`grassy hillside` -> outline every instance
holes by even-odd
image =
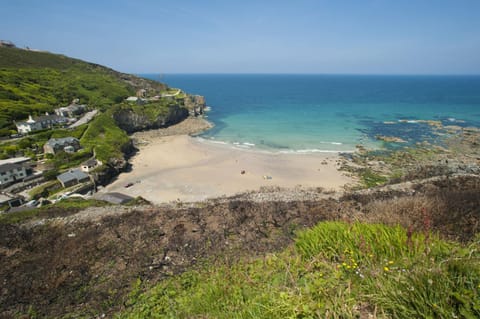
[[[12,48],[0,47],[0,135],[8,135],[10,130],[15,129],[13,120],[23,120],[30,114],[42,114],[47,111],[52,112],[54,108],[67,105],[75,98],[79,98],[82,104],[86,104],[90,107],[104,109],[108,106],[121,101],[126,97],[135,93],[138,88],[152,87],[158,90],[166,89],[166,85],[120,73],[105,67],[60,55],[44,52],[38,52]]]
[[[137,282],[131,294],[130,308],[117,318],[371,318],[480,318],[480,238],[467,246],[441,240],[426,229],[424,233],[413,233],[402,228],[371,224],[350,224],[335,222],[323,222],[312,229],[298,234],[295,246],[283,252],[229,266],[225,264],[210,265],[199,271],[190,271],[165,281],[146,293],[140,294],[141,281]]]

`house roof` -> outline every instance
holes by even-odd
[[[17,122],[15,123],[17,127],[23,125],[27,125],[29,126],[34,124],[38,122],[49,121],[47,120],[58,122],[66,122],[69,120],[65,117],[56,115],[45,115],[33,118],[29,116],[28,120],[21,122]]]
[[[79,140],[73,137],[67,137],[63,138],[52,138],[50,139],[45,143],[53,147],[57,146],[55,145],[59,145],[72,144],[79,143]]]
[[[22,165],[21,165],[14,163],[8,163],[0,166],[0,173],[1,173],[5,172],[10,171],[17,168],[22,168]]]
[[[64,184],[64,183],[68,183],[68,182],[77,180],[78,181],[89,177],[87,174],[82,171],[78,169],[74,169],[76,170],[70,170],[64,173],[57,176],[57,179]]]
[[[68,121],[66,117],[55,115],[46,115],[37,117],[34,118],[35,122],[40,122],[48,120],[51,120],[59,122],[64,122]]]
[[[98,164],[96,163],[98,163],[96,159],[92,158],[90,159],[89,159],[81,164],[83,165],[81,166],[94,166]]]
[[[133,197],[120,193],[116,192],[112,192],[110,193],[97,193],[95,196],[96,199],[102,200],[110,203],[117,204],[124,204],[129,202],[134,199]]]
[[[30,161],[30,158],[26,157],[16,157],[14,158],[10,158],[2,160],[0,160],[0,165],[2,165],[10,163],[21,163],[25,162]]]

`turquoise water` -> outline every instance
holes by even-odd
[[[166,82],[169,86],[181,88],[189,93],[204,95],[211,109],[207,117],[216,126],[203,134],[204,138],[241,147],[262,149],[274,151],[297,152],[352,151],[357,144],[373,147],[383,147],[375,138],[376,135],[397,136],[407,141],[407,145],[426,140],[433,141],[439,137],[432,132],[432,126],[414,120],[438,120],[447,125],[480,126],[480,76],[386,76],[332,75],[228,75],[221,74],[189,75],[183,74],[158,76],[151,74],[142,76]]]

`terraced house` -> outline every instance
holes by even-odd
[[[25,167],[20,164],[14,163],[5,163],[7,164],[0,165],[0,186],[5,186],[16,182],[22,180],[27,176],[27,172]]]
[[[19,134],[27,134],[34,131],[50,128],[55,125],[65,124],[69,121],[66,117],[55,115],[49,115],[47,112],[46,115],[34,118],[30,115],[27,121],[23,122],[17,122],[15,123],[17,130]]]

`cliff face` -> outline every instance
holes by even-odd
[[[182,121],[190,115],[194,116],[203,115],[206,104],[205,97],[198,95],[185,95],[184,97],[178,98],[171,96],[158,99],[146,98],[133,103],[124,103],[118,106],[113,112],[113,118],[119,127],[129,133],[153,129],[164,128]]]
[[[206,106],[206,102],[204,97],[199,95],[190,95],[186,96],[183,102],[185,107],[190,110],[191,114],[195,116],[203,114]]]
[[[188,117],[189,113],[188,109],[181,107],[178,105],[170,105],[166,114],[161,114],[153,118],[146,113],[137,111],[131,108],[123,108],[116,111],[113,115],[115,121],[119,127],[129,133],[151,129],[163,128],[180,122]]]

